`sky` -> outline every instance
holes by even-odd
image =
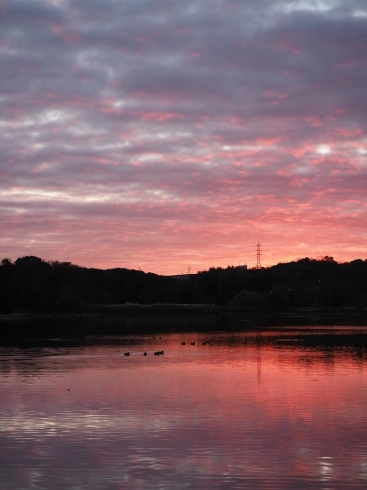
[[[307,257],[333,256],[338,262],[367,258],[367,4],[365,0],[93,0],[0,0],[0,259],[34,255],[47,260],[67,261],[86,267],[139,269],[169,275],[241,264],[256,266],[256,243],[261,243],[263,267]]]

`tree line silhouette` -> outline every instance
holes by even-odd
[[[80,267],[69,262],[48,262],[34,256],[25,256],[14,261],[4,258],[0,266],[0,313],[7,314],[17,311],[40,313],[104,311],[105,305],[130,303],[151,304],[163,303],[186,304],[213,304],[254,311],[312,307],[324,310],[352,309],[358,311],[362,311],[367,308],[367,260],[358,259],[347,263],[338,263],[331,257],[326,256],[320,259],[306,258],[265,268],[245,270],[237,267],[214,268],[181,278],[168,277],[141,271],[119,268],[104,270]]]

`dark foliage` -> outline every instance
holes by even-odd
[[[143,304],[166,303],[187,304],[212,303],[253,310],[268,309],[272,310],[302,307],[313,307],[325,310],[337,310],[348,308],[361,311],[367,307],[367,261],[357,260],[347,263],[338,263],[331,257],[316,259],[305,258],[295,262],[283,263],[267,268],[247,270],[235,267],[214,268],[180,279],[120,268],[105,270],[83,268],[70,263],[48,262],[33,256],[20,257],[14,262],[4,258],[0,265],[0,313],[9,314],[13,311],[25,311],[42,313],[63,311],[78,312],[101,310],[107,304],[120,304],[134,302]]]
[[[295,262],[283,263],[267,268],[247,270],[233,267],[212,269],[198,273],[194,278],[215,304],[240,307],[251,310],[262,309],[276,310],[289,308],[314,307],[323,310],[338,310],[349,308],[361,311],[367,307],[367,262],[359,259],[348,263],[337,263],[332,257],[326,256],[320,259],[303,258]]]

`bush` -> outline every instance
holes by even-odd
[[[244,290],[239,293],[227,303],[228,306],[235,307],[241,307],[249,309],[257,309],[262,306],[264,301],[262,296],[258,293],[247,290]]]

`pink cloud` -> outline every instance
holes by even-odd
[[[192,12],[187,4],[173,1],[170,11],[161,10],[158,4],[130,10],[124,2],[101,7],[98,3],[56,6],[42,1],[32,5],[22,0],[9,5],[0,21],[2,32],[0,48],[2,95],[0,99],[0,246],[3,254],[15,257],[29,254],[100,267],[122,266],[175,274],[190,263],[193,269],[247,262],[252,266],[255,260],[254,245],[259,239],[264,246],[264,265],[304,256],[331,255],[342,261],[364,256],[367,176],[366,155],[367,145],[365,63],[366,19],[353,17],[351,8],[325,12],[286,12],[283,1],[266,1],[252,5],[234,1],[226,11],[201,0]]]

